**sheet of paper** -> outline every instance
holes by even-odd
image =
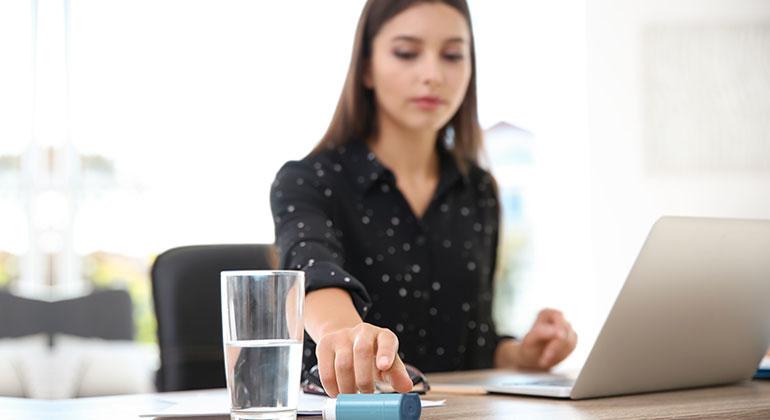
[[[197,417],[228,416],[230,404],[227,389],[207,391],[188,396],[181,397],[161,398],[166,401],[176,404],[158,412],[141,414],[140,417],[158,418],[187,417]],[[324,401],[326,397],[310,394],[300,393],[298,405],[298,415],[321,415]],[[423,408],[445,405],[445,400],[437,401],[421,400]]]
[[[759,368],[764,369],[770,369],[770,356],[765,356],[762,360],[759,366]]]

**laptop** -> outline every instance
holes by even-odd
[[[506,375],[477,382],[442,384],[461,387],[480,387],[489,392],[580,399],[727,384],[751,379],[770,344],[770,220],[747,220],[664,216],[654,224],[610,312],[584,365],[575,379],[546,374],[524,375]]]

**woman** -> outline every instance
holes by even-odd
[[[375,380],[389,382],[397,392],[407,392],[412,386],[403,364],[409,362],[426,372],[495,367],[549,368],[565,358],[575,347],[577,336],[558,310],[542,310],[529,333],[521,340],[496,335],[491,315],[493,275],[495,271],[499,212],[494,179],[477,165],[482,143],[476,108],[475,61],[470,17],[466,1],[368,0],[357,29],[352,60],[337,109],[326,134],[311,154],[299,162],[289,162],[279,171],[270,194],[276,229],[276,245],[283,268],[304,270],[307,280],[305,315],[306,332],[303,371],[316,363],[327,394],[373,392]]]

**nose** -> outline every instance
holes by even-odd
[[[422,84],[434,86],[443,83],[443,70],[441,66],[442,63],[439,54],[426,54],[421,67]]]

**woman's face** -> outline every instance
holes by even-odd
[[[464,16],[453,7],[440,3],[419,3],[398,14],[385,23],[373,40],[371,61],[366,65],[363,76],[364,84],[374,92],[380,124],[395,124],[404,129],[419,131],[438,131],[452,118],[464,99],[471,75],[470,31]]]

